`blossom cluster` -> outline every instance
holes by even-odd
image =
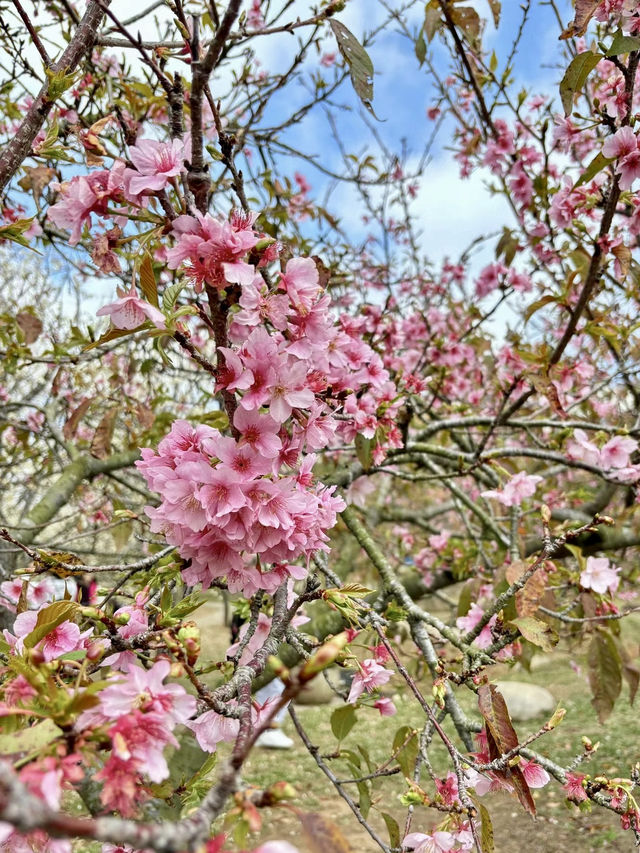
[[[139,666],[131,666],[125,676],[115,675],[110,684],[99,692],[99,704],[80,715],[76,723],[76,732],[85,737],[98,731],[104,731],[112,746],[109,758],[94,778],[101,783],[101,800],[106,808],[113,809],[125,816],[134,815],[137,806],[149,795],[144,783],[145,777],[155,784],[169,777],[169,769],[163,752],[167,745],[179,746],[172,732],[178,724],[185,724],[196,711],[196,701],[181,685],[163,683],[172,669],[169,661],[160,659],[148,671]]]
[[[360,337],[359,328],[344,317],[337,323],[330,313],[330,298],[322,292],[314,260],[291,258],[275,289],[270,289],[254,266],[239,259],[255,241],[251,218],[243,220],[243,228],[203,217],[197,222],[173,224],[179,236],[176,249],[170,251],[170,263],[185,265],[184,271],[200,284],[239,286],[238,310],[232,315],[229,331],[230,346],[219,348],[218,387],[234,397],[237,405],[233,414],[233,437],[207,426],[192,427],[185,421],[176,421],[155,452],[146,448],[138,465],[150,487],[162,495],[160,507],[147,509],[154,532],[162,532],[191,564],[182,572],[187,583],[208,586],[216,579],[226,577],[228,588],[250,597],[258,588],[272,593],[287,577],[303,578],[305,570],[293,565],[300,558],[307,562],[314,551],[326,549],[327,535],[344,503],[328,488],[314,484],[312,472],[316,451],[336,440],[351,441],[359,433],[370,439],[382,437],[394,414],[396,389],[376,352]],[[385,453],[378,444],[373,453]]]
[[[566,453],[569,459],[577,460],[609,472],[613,478],[625,483],[633,483],[640,479],[640,465],[631,464],[630,457],[638,448],[638,442],[630,437],[616,436],[610,439],[600,448],[588,438],[584,430],[575,429],[572,438],[566,443]]]

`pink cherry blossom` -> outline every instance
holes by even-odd
[[[353,703],[361,696],[363,692],[372,692],[375,688],[384,684],[392,677],[393,672],[386,669],[371,658],[372,659],[366,659],[359,664],[359,671],[354,675],[347,701],[349,703]]]
[[[208,214],[204,215],[198,213],[196,217],[185,215],[177,217],[172,224],[173,232],[177,238],[175,247],[167,251],[167,261],[170,269],[178,269],[182,264],[186,273],[195,283],[197,291],[201,290],[205,283],[221,289],[226,286],[230,265],[238,264],[248,251],[256,245],[258,238],[252,227],[256,214],[246,215],[233,214],[229,222],[215,219]]]
[[[447,853],[452,850],[457,846],[455,837],[451,832],[445,831],[435,831],[431,834],[417,832],[406,835],[402,843],[404,847],[412,850],[416,853]]]
[[[533,760],[522,760],[519,766],[521,770],[529,788],[541,788],[547,785],[550,781],[550,777],[546,770],[539,764]]]
[[[580,585],[586,589],[590,589],[602,595],[608,591],[612,594],[616,591],[620,581],[619,574],[620,568],[611,566],[609,559],[605,557],[587,557],[585,569],[580,573]]]
[[[613,468],[617,469],[626,468],[629,464],[629,455],[638,449],[638,442],[629,437],[616,436],[611,439],[601,448],[599,457],[600,465],[605,469],[609,469]]]
[[[181,139],[174,139],[169,142],[162,142],[152,139],[139,139],[134,146],[129,149],[129,157],[137,171],[127,170],[125,174],[128,180],[129,190],[132,195],[138,195],[144,192],[156,192],[164,189],[170,178],[176,176],[185,171],[184,160],[185,156],[184,143]]]
[[[286,841],[270,841],[261,845],[252,852],[255,853],[299,853],[298,849],[288,842]]]
[[[637,138],[632,129],[627,126],[620,129],[605,141],[602,152],[605,157],[618,159],[616,170],[620,175],[620,189],[629,189],[636,178],[640,176],[640,154],[637,143]]]
[[[81,633],[79,626],[72,622],[66,620],[51,631],[34,647],[41,652],[46,663],[70,652],[84,648],[84,642],[93,632],[92,627]],[[25,650],[24,640],[36,627],[38,616],[37,611],[24,611],[16,617],[13,628],[15,636],[5,629],[4,636],[16,653],[23,654]]]
[[[573,438],[568,441],[566,445],[566,454],[569,459],[580,461],[593,466],[599,466],[600,462],[600,451],[596,445],[587,438],[587,434],[582,429],[576,429],[573,434]]]
[[[473,602],[471,605],[467,614],[456,619],[456,625],[459,630],[467,632],[472,630],[478,625],[484,614],[483,608],[477,602]],[[492,644],[493,640],[491,629],[495,623],[497,617],[493,616],[489,622],[482,629],[480,633],[474,640],[475,645],[481,648],[486,648]]]
[[[56,227],[70,231],[69,244],[73,246],[79,242],[85,224],[91,225],[91,214],[95,213],[99,216],[107,216],[109,202],[124,201],[124,163],[118,161],[112,169],[93,172],[85,176],[74,176],[70,182],[52,186],[60,191],[61,197],[56,203],[48,208],[47,217]],[[125,220],[121,218],[121,226]],[[116,223],[120,220],[116,216]]]
[[[184,723],[192,716],[196,709],[196,699],[187,693],[181,685],[173,684],[162,684],[170,670],[170,663],[165,660],[158,660],[148,671],[139,666],[130,668],[125,678],[117,677],[113,684],[100,692],[100,711],[108,718],[117,718],[138,708],[162,714],[173,724]]]
[[[282,446],[282,442],[278,434],[281,425],[268,414],[261,414],[256,411],[249,411],[240,406],[236,411],[234,417],[234,425],[241,434],[241,444],[246,443],[256,452],[267,458],[277,457]]]
[[[637,140],[632,128],[627,126],[617,130],[615,134],[607,138],[603,146],[602,152],[605,157],[610,158],[619,158],[623,157],[637,149]]]
[[[396,715],[397,709],[392,700],[386,697],[378,698],[374,703],[374,707],[381,713],[379,714],[384,717]]]
[[[543,478],[536,475],[528,475],[524,472],[520,472],[513,477],[501,490],[490,490],[484,491],[480,494],[486,498],[494,498],[507,507],[516,506],[520,505],[525,498],[532,496],[535,493],[538,482],[542,482]]]
[[[116,328],[126,330],[134,329],[138,327],[148,319],[159,329],[165,329],[165,319],[159,309],[137,296],[134,286],[127,292],[118,289],[119,300],[102,307],[96,312],[97,316],[110,316],[112,325]]]
[[[586,774],[570,773],[572,772],[566,774],[566,784],[564,785],[564,789],[567,793],[567,798],[576,803],[582,802],[587,800],[587,794],[582,784],[583,780],[586,778]]]
[[[310,258],[293,258],[287,262],[285,273],[281,276],[280,285],[287,292],[292,304],[298,313],[304,316],[309,312],[319,293],[319,275],[315,262]]]

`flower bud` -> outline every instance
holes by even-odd
[[[300,681],[304,683],[335,662],[338,657],[348,643],[348,639],[346,631],[336,635],[322,645],[309,660],[304,663],[299,675]]]
[[[104,652],[104,644],[98,641],[97,642],[93,642],[87,647],[86,652],[86,656],[89,661],[97,661],[103,656]]]

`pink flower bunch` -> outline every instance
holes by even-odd
[[[217,430],[204,426],[194,428],[184,421],[177,421],[158,447],[158,455],[148,448],[142,451],[142,460],[137,464],[151,488],[160,493],[163,499],[158,508],[146,507],[154,532],[163,532],[169,542],[177,546],[182,556],[192,564],[182,572],[188,584],[202,583],[204,589],[209,587],[213,579],[226,577],[229,589],[250,596],[259,588],[272,592],[288,577],[303,578],[307,571],[291,564],[300,557],[307,559],[318,549],[326,550],[327,532],[335,523],[337,512],[344,508],[343,500],[333,495],[334,489],[313,485],[303,466],[298,473],[280,475],[278,426],[269,415],[257,413],[244,422],[242,413],[236,420],[249,432],[249,440],[224,437]],[[270,572],[265,569],[268,563],[274,564]]]
[[[435,830],[431,833],[414,832],[405,836],[402,843],[404,848],[411,850],[415,853],[460,853],[474,849],[474,840],[471,832],[466,824],[456,831],[442,830]]]
[[[167,262],[170,269],[181,269],[195,284],[196,292],[200,292],[206,284],[223,290],[229,284],[225,274],[244,257],[257,243],[259,239],[253,228],[256,215],[245,215],[234,212],[229,222],[219,219],[215,219],[209,214],[193,216],[183,215],[173,221],[173,231],[177,238],[176,246],[167,250]]]
[[[638,146],[638,139],[632,128],[627,126],[621,128],[604,142],[602,152],[605,158],[617,159],[616,170],[620,176],[619,184],[621,189],[626,190],[630,189],[636,178],[640,177],[640,150]]]
[[[63,788],[71,784],[79,782],[84,778],[84,771],[81,766],[82,756],[78,754],[57,756],[47,756],[24,767],[19,774],[20,781],[26,786],[30,793],[43,800],[50,809],[59,810]],[[39,830],[24,835],[16,831],[10,823],[0,822],[0,847],[6,853],[71,853],[71,843],[50,838],[43,831]]]
[[[608,440],[601,449],[593,442],[589,440],[584,430],[575,429],[572,438],[566,443],[566,454],[569,459],[579,461],[607,471],[623,482],[634,482],[640,479],[640,466],[630,464],[630,455],[638,449],[638,442],[627,436],[615,436]]]
[[[74,176],[70,182],[54,185],[60,192],[62,197],[53,205],[48,208],[48,218],[56,227],[70,231],[69,244],[73,246],[79,242],[85,224],[91,225],[91,214],[94,213],[101,217],[109,217],[108,206],[110,202],[120,203],[125,200],[124,162],[115,162],[113,169],[96,171],[84,176]]]
[[[472,630],[478,625],[484,614],[483,608],[477,602],[473,602],[470,607],[466,615],[456,618],[456,625],[458,629],[466,633]],[[495,614],[486,625],[481,630],[479,634],[474,641],[475,645],[482,649],[489,647],[493,641],[492,631],[491,630],[496,621]]]
[[[172,733],[176,725],[186,723],[196,710],[196,700],[179,685],[163,683],[170,670],[170,662],[160,659],[148,671],[139,666],[131,666],[126,673],[112,679],[112,683],[98,694],[99,705],[81,714],[75,726],[80,732],[97,727],[106,727],[111,743],[111,753],[103,767],[94,777],[102,783],[101,799],[106,808],[113,809],[125,816],[134,815],[136,806],[147,796],[141,779],[145,776],[156,784],[168,777],[169,771],[164,755],[166,745],[178,746],[178,742]]]
[[[56,596],[55,586],[51,578],[45,577],[36,582],[28,582],[26,590],[26,602],[29,609],[38,610],[44,604],[53,600]],[[5,581],[0,584],[0,591],[3,605],[14,612],[22,591],[24,579],[19,577],[12,580]],[[69,586],[72,595],[75,591],[75,582],[71,582]]]

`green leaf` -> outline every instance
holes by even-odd
[[[400,848],[400,830],[397,821],[390,814],[382,812],[380,813],[385,822],[389,836],[389,846],[392,848]]]
[[[420,65],[421,65],[425,62],[427,48],[423,33],[421,31],[415,45],[415,53]]]
[[[589,164],[574,186],[574,189],[590,181],[604,168],[615,160],[615,158],[607,158],[602,153],[598,153]]]
[[[141,289],[146,300],[155,307],[159,307],[157,284],[153,268],[151,256],[146,252],[139,268],[139,280]]]
[[[620,29],[618,30],[611,45],[606,51],[606,56],[615,56],[632,52],[640,49],[640,37],[625,36]]]
[[[181,291],[185,287],[184,282],[179,281],[165,288],[162,297],[162,305],[164,313],[168,313],[172,311],[174,306]]]
[[[640,683],[640,670],[636,664],[634,664],[629,652],[624,646],[620,646],[620,651],[622,663],[622,673],[629,687],[629,700],[632,706]]]
[[[47,96],[51,101],[55,101],[68,89],[75,83],[79,76],[79,72],[75,71],[67,73],[64,68],[57,71],[53,71],[49,68],[45,68],[45,72],[49,80]]]
[[[111,328],[106,331],[99,339],[84,347],[82,351],[89,351],[111,341],[130,335],[142,328],[142,325],[136,329],[130,330]]]
[[[597,712],[599,720],[602,724],[611,713],[622,688],[622,664],[619,652],[612,635],[606,629],[599,629],[592,639],[588,652],[589,680],[592,693],[592,704]]]
[[[472,796],[472,800],[479,813],[481,824],[480,841],[482,853],[494,853],[495,849],[494,842],[494,835],[492,823],[489,811],[479,800],[478,796]]]
[[[30,727],[8,734],[0,735],[0,755],[11,755],[19,753],[29,753],[39,750],[48,745],[62,735],[62,730],[49,718]]]
[[[370,469],[373,461],[373,457],[374,439],[366,437],[359,433],[355,437],[355,442],[354,440],[357,458],[365,472]]]
[[[528,323],[535,313],[546,305],[549,305],[553,302],[558,303],[558,297],[554,296],[550,293],[548,293],[540,299],[537,299],[529,305],[524,313],[524,319],[525,323]]]
[[[591,72],[603,57],[602,54],[587,51],[576,56],[567,68],[560,84],[560,95],[565,115],[569,115],[572,110],[574,96],[582,89]]]
[[[30,227],[34,218],[32,217],[28,219],[21,219],[6,225],[0,226],[0,240],[9,240],[40,254],[37,250],[33,249],[28,241],[23,235]]]
[[[352,83],[356,93],[368,111],[376,118],[372,105],[373,95],[373,81],[374,69],[369,55],[354,35],[340,22],[330,18],[329,23],[337,42],[341,54],[349,67]]]
[[[396,731],[392,746],[394,754],[397,752],[396,759],[405,777],[411,779],[413,775],[419,747],[417,734],[416,730],[409,726],[404,726]]]
[[[512,620],[511,624],[515,625],[525,639],[546,652],[551,652],[557,644],[559,640],[558,636],[551,626],[531,616],[523,616]]]
[[[371,807],[370,786],[366,781],[357,782],[357,787],[359,795],[358,807],[364,819],[367,819]]]
[[[79,606],[76,602],[68,601],[57,601],[39,611],[35,627],[24,639],[24,644],[25,648],[33,648],[48,634],[65,621],[72,619],[75,615]]]

